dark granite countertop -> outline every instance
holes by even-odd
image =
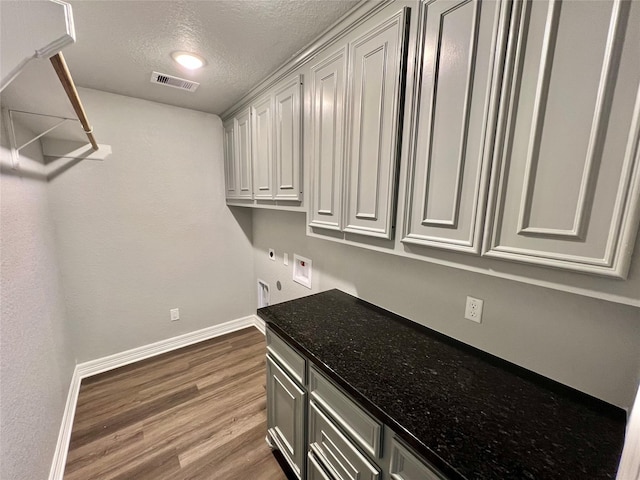
[[[481,351],[337,290],[332,290],[260,309],[258,313],[271,329],[282,336],[348,392],[373,415],[394,429],[398,435],[450,478],[459,479],[614,479],[622,450],[626,413],[621,409]]]

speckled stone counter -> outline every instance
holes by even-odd
[[[509,363],[337,290],[326,292],[260,309],[258,314],[272,330],[289,342],[348,392],[373,415],[394,429],[396,433],[445,474],[454,479],[574,479],[589,480],[614,478],[622,449],[625,425],[625,411]]]

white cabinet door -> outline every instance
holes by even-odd
[[[226,198],[232,199],[237,197],[236,168],[235,130],[235,119],[231,119],[223,125],[224,155],[225,185],[225,194]]]
[[[252,106],[253,124],[253,156],[254,186],[254,198],[272,200],[274,195],[273,184],[273,106],[272,95],[269,95],[260,100]]]
[[[388,239],[392,237],[393,219],[395,212],[398,157],[398,140],[404,72],[404,38],[406,30],[407,13],[404,9],[349,43],[349,65],[350,79],[348,95],[347,148],[347,177],[346,219],[344,231]]]
[[[508,3],[492,0],[421,0],[421,24],[419,37],[421,52],[415,96],[413,142],[407,209],[403,242],[438,247],[472,253],[480,253],[486,194],[498,96],[497,89],[508,21]]]
[[[251,174],[251,152],[250,129],[250,118],[249,111],[247,110],[225,123],[223,127],[224,154],[226,197],[228,199],[252,199]]]
[[[305,406],[306,394],[277,364],[271,357],[267,354],[267,424],[268,432],[274,442],[298,477],[302,479],[305,456]]]
[[[310,226],[333,230],[342,230],[342,205],[344,154],[344,117],[346,82],[347,51],[346,47],[334,53],[316,65],[311,67],[311,149],[312,167],[310,211]]]
[[[550,0],[515,3],[511,30],[492,180],[494,190],[492,224],[485,247],[488,256],[617,277],[626,277],[638,221],[640,179],[638,146],[640,123],[640,3],[612,0],[593,2]]]
[[[248,108],[236,117],[235,122],[235,134],[236,138],[235,149],[235,158],[236,162],[235,169],[235,177],[237,193],[235,198],[247,199],[251,199],[253,195],[252,185],[251,152],[251,116]]]
[[[301,111],[301,91],[302,77],[298,75],[285,83],[275,91],[275,200],[301,201],[301,124],[302,120]]]

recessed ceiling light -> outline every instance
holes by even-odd
[[[178,51],[171,54],[172,58],[179,64],[188,69],[193,70],[200,68],[205,64],[205,60],[201,57],[195,54],[191,53]]]

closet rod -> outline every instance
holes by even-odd
[[[93,148],[96,152],[99,148],[98,145],[93,135],[93,131],[89,124],[85,111],[72,78],[68,69],[66,62],[62,53],[61,52],[49,58],[52,64],[72,105]]]

